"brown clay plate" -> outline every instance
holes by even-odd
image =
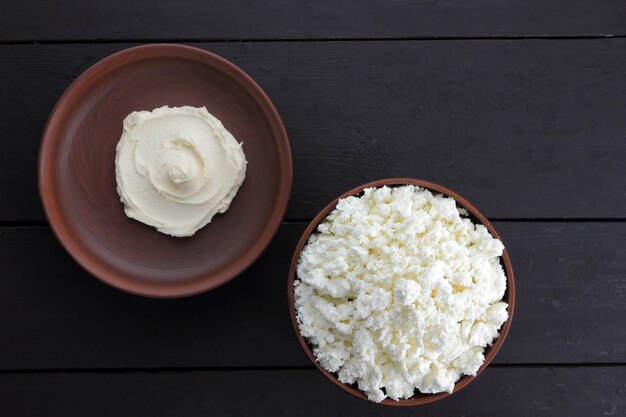
[[[279,226],[287,206],[291,188],[292,168],[288,138],[278,113],[262,89],[244,72],[223,58],[200,49],[182,45],[156,44],[127,49],[110,56],[95,64],[76,79],[58,101],[50,116],[42,137],[39,158],[39,188],[46,215],[60,242],[79,264],[102,281],[130,293],[156,297],[175,297],[191,295],[216,287],[235,277],[252,263],[268,244]],[[115,148],[122,131],[122,120],[132,111],[153,109],[162,106],[206,106],[243,145],[248,163],[246,179],[227,212],[216,216],[211,223],[189,238],[175,238],[159,233],[153,228],[126,217],[116,191],[115,168]]]
[[[292,324],[299,342],[304,351],[313,364],[332,382],[345,391],[361,399],[368,400],[366,395],[355,386],[342,383],[337,379],[336,375],[321,367],[306,340],[300,333],[297,322],[294,301],[293,283],[296,275],[296,269],[300,254],[310,235],[315,232],[318,225],[335,207],[339,199],[360,194],[365,188],[386,186],[417,185],[435,192],[454,198],[459,206],[464,208],[470,213],[470,217],[475,224],[484,224],[494,237],[499,238],[498,234],[487,218],[483,215],[468,201],[456,193],[440,185],[421,180],[408,178],[390,178],[364,184],[346,192],[334,200],[321,210],[304,231],[297,245],[291,261],[288,280],[288,300]],[[507,289],[503,298],[509,305],[508,310],[509,318],[501,327],[499,336],[492,345],[484,350],[485,360],[475,376],[465,376],[456,382],[453,393],[423,394],[417,392],[412,398],[396,401],[388,398],[382,401],[381,404],[393,406],[415,406],[430,403],[447,397],[457,392],[466,386],[482,373],[492,360],[502,345],[509,330],[514,309],[515,297],[515,289],[513,272],[508,254],[505,248],[501,260],[507,279]]]

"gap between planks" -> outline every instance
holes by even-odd
[[[495,218],[489,217],[490,222],[513,223],[622,223],[626,222],[626,218]],[[48,228],[49,226],[48,222],[44,221],[0,221],[0,228]],[[281,224],[294,224],[309,223],[313,219],[284,219]]]
[[[14,40],[0,40],[0,45],[26,45],[49,44],[92,44],[115,43],[223,43],[236,42],[241,43],[270,42],[344,42],[367,41],[471,41],[494,40],[573,40],[596,39],[615,39],[626,38],[626,35],[601,34],[599,35],[518,35],[496,36],[424,36],[420,37],[408,36],[382,37],[316,37],[310,38],[306,37],[278,38],[182,38],[178,39],[162,38],[135,38],[113,39],[98,38],[94,39],[78,39],[74,40],[58,39]]]
[[[235,367],[231,366],[229,367],[168,367],[146,368],[58,368],[36,369],[22,369],[0,370],[0,375],[21,374],[48,374],[61,373],[84,374],[100,373],[107,374],[142,373],[154,374],[165,373],[215,372],[282,371],[293,371],[312,370],[317,369],[313,366],[253,366]],[[626,368],[626,363],[544,363],[539,364],[490,364],[488,368],[600,368]]]

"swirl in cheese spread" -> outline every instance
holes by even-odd
[[[247,162],[241,145],[206,108],[164,106],[154,110],[133,112],[124,119],[122,136],[117,146],[116,163],[117,190],[127,216],[154,227],[163,233],[177,237],[190,236],[210,222],[214,214],[226,212],[245,177]]]

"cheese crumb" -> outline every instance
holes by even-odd
[[[344,383],[355,384],[373,401],[379,402],[387,397],[397,400],[411,397],[416,389],[423,393],[452,392],[456,381],[463,375],[475,375],[484,361],[484,349],[498,337],[500,327],[508,319],[507,304],[502,301],[506,288],[506,278],[500,260],[504,247],[500,241],[492,237],[485,226],[472,223],[464,209],[457,207],[454,200],[419,187],[408,185],[392,188],[386,187],[365,189],[361,197],[352,196],[342,199],[311,236],[300,255],[294,287],[297,319],[301,334],[308,340],[319,363]]]

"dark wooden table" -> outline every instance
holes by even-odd
[[[8,0],[0,8],[0,416],[207,416],[212,415],[323,416],[404,415],[427,416],[626,416],[626,2],[589,0],[307,1],[88,0],[30,1]],[[45,221],[36,188],[37,147],[44,123],[57,98],[75,77],[100,58],[140,42],[184,42],[220,54],[246,70],[265,89],[281,113],[291,141],[294,165],[294,188],[285,222],[264,255],[240,278],[208,294],[180,300],[152,300],[127,295],[106,286],[82,271],[61,248]],[[516,314],[506,344],[487,371],[459,394],[434,404],[405,410],[376,406],[343,393],[312,368],[293,336],[287,312],[286,274],[291,253],[308,220],[332,198],[361,182],[392,176],[411,176],[441,183],[464,195],[490,217],[510,250],[518,285]]]

